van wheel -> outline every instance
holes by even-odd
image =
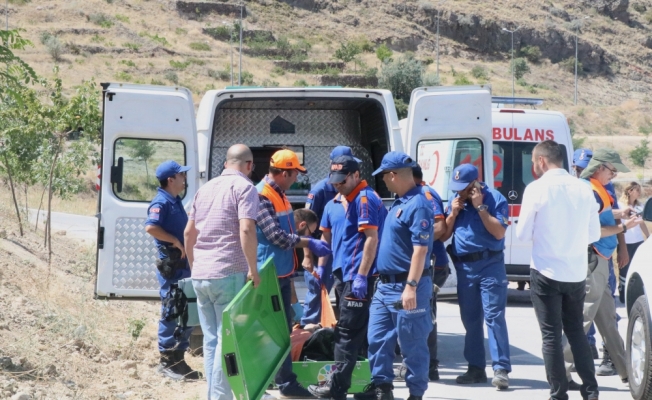
[[[642,295],[635,302],[630,312],[627,333],[627,367],[631,394],[635,400],[652,399],[652,354],[650,330],[652,326],[652,321],[646,296]]]
[[[526,281],[518,281],[517,284],[517,290],[522,291],[525,289]]]

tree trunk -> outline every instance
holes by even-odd
[[[57,159],[59,154],[61,150],[61,143],[63,139],[63,136],[60,136],[59,141],[52,163],[49,176],[48,191],[48,201],[47,224],[47,230],[46,237],[48,253],[48,266],[52,265],[51,264],[52,253],[51,240],[51,201],[53,196],[52,183],[55,168]]]
[[[21,237],[24,235],[23,230],[22,223],[20,215],[19,206],[16,197],[12,174],[10,165],[6,154],[4,154],[5,162],[6,167],[13,199],[16,211],[17,219],[18,219],[19,229]]]
[[[45,195],[46,187],[44,186],[37,213],[36,218],[35,228],[35,232],[36,232],[38,228],[38,224],[43,201],[44,195]]]

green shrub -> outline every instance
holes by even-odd
[[[525,87],[529,86],[528,85],[524,78],[520,78],[515,82],[520,86]]]
[[[105,38],[96,34],[95,35],[91,37],[91,41],[95,43],[97,43],[104,42]]]
[[[374,67],[370,68],[369,68],[364,71],[364,76],[369,78],[373,78],[377,76],[378,72],[378,69]]]
[[[279,87],[279,82],[268,79],[264,79],[261,84],[264,87]]]
[[[539,62],[540,58],[542,54],[540,48],[537,46],[526,46],[522,48],[521,48],[519,52],[520,56],[525,58],[529,61],[535,63]]]
[[[57,37],[51,36],[46,40],[45,45],[49,55],[56,61],[60,60],[61,56],[64,52],[64,48],[63,44],[59,41]]]
[[[644,4],[640,3],[637,2],[637,3],[632,4],[632,8],[636,11],[642,14],[646,12],[647,11],[647,7]]]
[[[169,71],[165,73],[164,78],[167,80],[176,84],[178,84],[179,80],[178,76],[175,72],[171,71]]]
[[[465,73],[458,73],[454,82],[454,85],[460,86],[465,85],[471,85],[472,83],[468,78]]]
[[[374,51],[374,45],[367,37],[363,36],[361,36],[353,41],[360,49],[362,52],[369,53],[373,53]]]
[[[272,73],[278,76],[282,76],[285,75],[285,70],[282,68],[278,66],[274,66],[272,70]]]
[[[585,110],[584,108],[580,108],[582,109],[578,110],[577,115],[580,117],[584,117],[585,115]]]
[[[572,56],[567,59],[564,60],[559,63],[562,69],[574,74],[575,72],[575,58],[576,57]],[[577,69],[578,75],[582,75],[583,73],[583,68],[582,63],[578,61],[577,65]]]
[[[524,75],[530,72],[530,69],[525,58],[515,58],[511,66],[513,69],[515,78],[518,79],[522,78]]]
[[[379,87],[390,90],[393,94],[395,99],[401,99],[406,105],[409,101],[412,90],[423,85],[423,66],[420,61],[409,55],[405,55],[397,60],[385,61],[383,64],[379,81]]]
[[[124,44],[123,42],[123,47],[127,48],[134,51],[138,51],[140,49],[140,45],[136,43],[126,42]]]
[[[533,94],[537,94],[538,92],[539,91],[535,88],[537,87],[532,86],[528,86],[527,89],[529,93]]]
[[[254,83],[254,78],[253,74],[247,71],[242,71],[242,76],[241,83],[244,85],[248,86],[252,86],[256,83]],[[237,79],[237,74],[236,77]]]
[[[401,99],[394,99],[395,103],[395,108],[399,119],[402,119],[407,117],[408,111],[408,104]]]
[[[43,32],[41,32],[40,36],[39,36],[41,44],[45,45],[49,38],[54,36],[49,32],[45,31]]]
[[[187,59],[187,61],[188,63],[200,66],[202,66],[206,64],[206,61],[201,59],[191,57]]]
[[[644,14],[644,18],[647,23],[652,24],[652,9]]]
[[[142,331],[146,324],[146,320],[145,318],[137,319],[130,318],[128,322],[128,330],[133,340],[134,340],[138,339],[142,332]]]
[[[169,63],[173,68],[179,70],[183,70],[188,67],[189,64],[190,66],[190,62],[186,61],[184,62],[182,61],[170,60]]]
[[[111,21],[111,17],[103,13],[93,13],[95,14],[91,14],[87,17],[89,21],[104,28],[110,28],[114,24],[112,20]]]
[[[188,32],[189,31],[183,28],[176,28],[175,31],[176,34],[179,35],[186,35]]]
[[[629,155],[631,159],[633,164],[640,167],[644,167],[647,159],[650,155],[650,151],[648,147],[649,141],[646,139],[642,139],[639,145],[637,145],[634,149],[630,151]]]
[[[335,59],[340,60],[346,63],[352,61],[363,51],[358,44],[354,42],[346,42],[341,44],[339,49],[336,50],[333,56]]]
[[[116,14],[115,17],[115,19],[119,21],[124,23],[128,23],[130,22],[129,17],[120,14]]]
[[[138,34],[140,35],[138,36],[145,37],[146,37],[155,42],[160,44],[161,45],[165,46],[169,45],[169,43],[166,39],[165,37],[158,36],[158,34],[152,35],[146,32],[142,32]]]
[[[192,42],[191,44],[190,42],[190,47],[192,50],[199,51],[210,51],[210,47],[207,43],[201,42]]]
[[[131,67],[136,67],[136,64],[131,60],[121,60],[120,63],[121,64]]]
[[[122,71],[115,73],[115,78],[120,81],[127,81],[127,82],[131,81],[132,77],[131,75],[126,72]]]
[[[427,66],[433,64],[435,61],[433,57],[428,56],[422,60],[422,63]]]
[[[477,65],[472,68],[471,73],[471,74],[474,78],[479,79],[488,80],[489,78],[487,71],[485,67],[480,65]]]
[[[230,76],[230,69],[226,68],[227,69],[219,70],[215,70],[209,69],[208,72],[208,76],[213,78],[216,79],[224,81],[230,81],[231,77]]]
[[[158,85],[165,86],[165,83],[162,81],[155,79],[151,79],[151,80],[150,84],[154,85]]]
[[[298,87],[306,87],[310,85],[303,79],[301,79],[296,81],[293,84],[293,86]]]
[[[376,50],[376,55],[377,57],[381,62],[390,61],[393,54],[392,50],[385,44],[381,44]]]
[[[424,75],[423,80],[423,85],[428,87],[435,86],[439,86],[441,85],[441,81],[439,77],[435,74],[433,73],[428,73]]]

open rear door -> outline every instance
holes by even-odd
[[[159,286],[155,271],[156,252],[153,240],[145,231],[144,227],[149,203],[155,195],[159,185],[155,175],[155,168],[163,161],[171,159],[182,165],[193,166],[187,174],[187,190],[182,195],[184,206],[188,209],[198,185],[196,130],[192,94],[184,88],[111,83],[103,85],[103,123],[101,179],[97,252],[96,298],[159,298]]]

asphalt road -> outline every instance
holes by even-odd
[[[512,372],[510,376],[510,388],[505,391],[498,391],[489,383],[493,374],[485,332],[485,347],[488,366],[486,371],[490,378],[487,384],[461,385],[455,384],[455,378],[466,371],[467,364],[463,357],[464,339],[464,329],[459,316],[459,308],[455,301],[443,301],[438,304],[439,352],[441,381],[430,384],[424,398],[431,399],[480,399],[484,400],[503,399],[547,399],[549,395],[549,386],[546,379],[541,350],[541,334],[529,298],[529,291],[518,291],[514,288],[509,290],[506,316],[510,340],[510,349],[512,365]],[[617,375],[607,377],[597,377],[600,388],[600,400],[623,400],[631,398],[628,386],[622,383]],[[409,392],[404,382],[395,382],[394,396],[398,399],[408,399]],[[628,322],[625,310],[619,302],[619,313],[622,318],[619,324],[619,329],[624,339]],[[570,392],[569,399],[581,399],[580,392]],[[573,373],[574,380],[580,382],[578,375]],[[270,391],[271,395],[278,396],[278,391]],[[602,360],[595,360],[596,368]],[[601,341],[598,333],[596,340]]]
[[[85,241],[86,242],[96,242],[97,238],[97,229],[98,221],[96,217],[92,217],[79,215],[56,212],[52,212],[52,230],[54,233],[65,231],[67,236]],[[39,210],[30,209],[29,218],[30,223],[34,223],[36,221],[37,211]],[[47,215],[46,211],[41,210],[40,214],[38,218],[41,226]]]

